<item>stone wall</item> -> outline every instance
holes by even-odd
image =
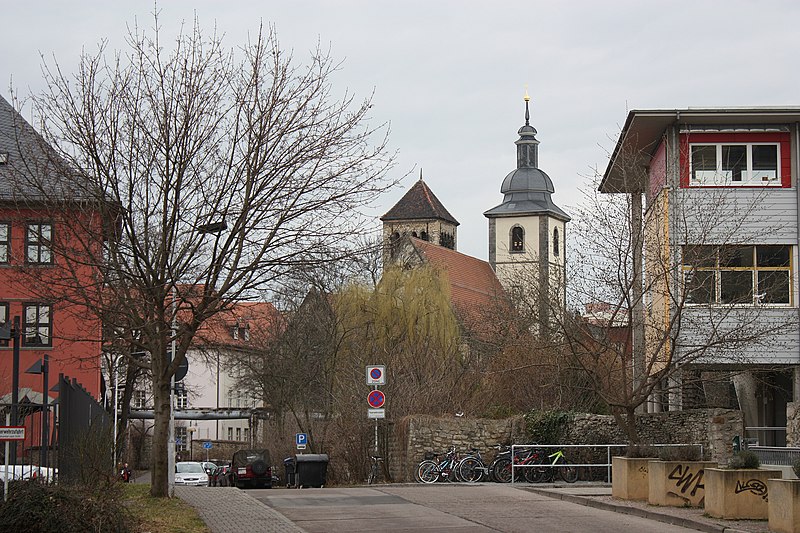
[[[786,428],[786,447],[800,447],[800,401],[796,401],[794,402],[788,402],[786,410],[787,417]]]
[[[420,415],[406,417],[389,426],[388,450],[390,475],[394,481],[413,481],[413,470],[428,452],[445,452],[452,446],[461,451],[467,451],[473,448],[478,448],[487,460],[494,456],[492,447],[499,443],[507,444],[524,442],[525,438],[524,432],[525,424],[522,416],[499,420],[462,418],[441,418]]]
[[[388,426],[387,446],[390,474],[394,481],[412,481],[414,468],[424,457],[426,452],[444,452],[453,446],[462,451],[477,447],[487,460],[494,456],[493,446],[499,443],[528,444],[524,419],[520,417],[498,420],[459,418],[440,418],[429,416],[409,416]],[[646,414],[637,416],[637,429],[642,442],[653,444],[703,444],[705,457],[716,463],[726,463],[731,455],[734,436],[743,434],[743,419],[740,411],[721,409],[700,409],[683,411]],[[562,444],[625,444],[627,440],[612,416],[603,415],[577,414],[566,429]]]
[[[744,427],[742,414],[739,410],[716,409],[697,409],[680,411],[643,414],[637,416],[637,432],[642,442],[652,444],[702,444],[705,456],[716,462],[725,463],[731,455],[734,436],[743,435]],[[578,414],[567,429],[564,444],[603,444],[626,443],[627,439],[611,415]]]

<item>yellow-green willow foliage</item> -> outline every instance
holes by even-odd
[[[344,394],[349,380],[352,384],[354,397],[366,405],[358,391],[366,395],[364,371],[367,364],[383,364],[387,366],[388,383],[385,390],[390,398],[393,416],[410,413],[429,412],[433,403],[433,411],[450,410],[453,401],[455,383],[464,371],[460,363],[459,326],[451,306],[448,280],[445,274],[430,266],[424,265],[411,269],[390,268],[386,270],[378,286],[372,290],[359,286],[349,287],[336,296],[334,305],[341,333],[341,353],[338,363],[337,379],[339,392]]]

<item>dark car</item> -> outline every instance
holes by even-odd
[[[234,455],[231,465],[231,485],[240,488],[250,487],[255,488],[272,488],[272,473],[269,449],[246,449],[237,451]]]

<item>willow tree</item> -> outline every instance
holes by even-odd
[[[153,30],[130,29],[125,50],[110,52],[102,45],[96,54],[82,56],[76,69],[66,70],[57,63],[44,64],[47,89],[32,99],[42,137],[58,150],[45,169],[24,165],[15,178],[36,191],[47,205],[56,206],[73,194],[93,213],[91,235],[103,228],[104,239],[81,239],[81,216],[63,226],[72,238],[53,243],[54,252],[98,273],[95,284],[78,286],[69,274],[38,289],[51,300],[68,299],[60,308],[68,312],[70,302],[87,306],[119,343],[148,356],[130,359],[129,363],[146,366],[152,378],[154,413],[152,496],[168,495],[168,442],[170,411],[170,382],[200,326],[235,301],[251,297],[295,270],[336,260],[353,253],[352,238],[362,234],[367,220],[362,210],[392,183],[386,178],[394,157],[387,150],[386,127],[370,125],[371,98],[360,101],[347,91],[334,90],[331,80],[339,65],[326,50],[315,49],[304,63],[282,48],[273,28],[262,27],[234,49],[226,48],[220,35],[204,33],[197,24],[165,40],[156,15]]]

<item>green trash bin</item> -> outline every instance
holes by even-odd
[[[316,487],[320,488],[324,486],[326,482],[327,467],[329,459],[327,454],[299,454],[295,456],[295,483],[298,488]]]

